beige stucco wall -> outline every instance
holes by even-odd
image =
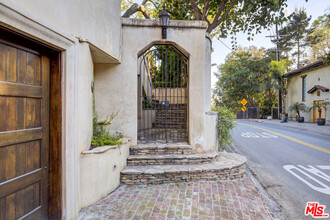
[[[206,51],[210,51],[210,47],[205,48],[205,35],[206,23],[199,21],[170,21],[170,25],[168,29],[168,37],[165,41],[161,39],[161,28],[158,20],[149,20],[123,19],[123,43],[122,65],[99,64],[95,66],[95,79],[96,91],[95,95],[96,103],[96,110],[101,118],[105,118],[109,113],[119,111],[119,114],[112,124],[112,128],[120,131],[132,139],[132,145],[137,144],[137,99],[138,89],[137,85],[138,65],[138,54],[149,48],[154,43],[173,44],[189,57],[189,89],[188,93],[189,113],[189,143],[194,146],[194,150],[205,151],[208,149],[206,139],[205,110],[210,109],[210,94],[205,94],[210,91],[210,68],[211,63],[210,59],[210,55],[206,56]]]
[[[79,74],[77,76],[79,81],[77,90],[78,94],[78,101],[77,105],[79,110],[77,112],[78,122],[77,120],[78,126],[78,138],[77,142],[78,146],[78,151],[79,153],[85,150],[88,150],[90,146],[91,140],[93,133],[92,125],[93,115],[93,106],[92,108],[93,99],[91,86],[93,81],[93,71],[94,65],[89,46],[87,43],[79,43],[77,46],[78,53],[77,54],[77,70]]]
[[[219,148],[219,140],[218,138],[219,136],[216,128],[217,122],[218,113],[210,111],[205,113],[205,117],[206,131],[205,133],[206,137],[206,143],[207,149],[205,150],[209,151],[218,150]]]
[[[20,0],[0,0],[0,26],[14,31],[60,51],[61,55],[62,91],[62,106],[63,110],[62,117],[62,193],[63,209],[62,215],[63,219],[76,219],[82,206],[81,199],[81,179],[89,175],[85,169],[81,169],[80,156],[81,152],[89,148],[92,131],[92,100],[91,83],[93,79],[94,64],[103,60],[110,63],[117,62],[120,58],[121,23],[120,10],[120,1],[114,0],[100,0],[96,5],[94,1],[86,0],[76,0],[72,1],[58,0],[51,1],[35,0],[28,1]],[[108,161],[115,157],[119,164],[126,163],[127,149],[122,156],[117,158],[117,155],[109,155]],[[114,185],[119,183],[118,171],[112,179]],[[101,169],[93,175],[106,175]],[[109,188],[104,188],[105,192],[109,193]]]
[[[313,107],[313,101],[323,100],[326,101],[330,101],[330,92],[320,92],[320,96],[318,96],[316,91],[311,94],[308,94],[307,91],[311,89],[315,85],[319,85],[330,89],[330,65],[327,66],[324,66],[316,69],[307,71],[299,74],[294,75],[288,78],[286,102],[286,112],[288,112],[290,116],[295,116],[293,112],[291,114],[288,110],[289,106],[296,102],[300,102],[304,103],[308,107]],[[306,75],[306,102],[302,102],[302,80],[301,76]],[[305,119],[306,122],[313,122],[313,110],[309,112],[303,112],[302,115]],[[327,123],[330,123],[330,109],[329,106],[326,113]]]
[[[117,0],[97,0],[97,4],[95,0],[53,0],[49,1],[43,0],[10,0],[23,9],[33,14],[46,23],[48,23],[62,31],[73,36],[92,43],[118,60],[120,56],[121,20],[120,14],[121,14],[120,8],[121,1]]]
[[[205,95],[204,102],[204,111],[207,112],[211,111],[211,64],[211,59],[212,45],[212,41],[210,35],[207,33],[205,37],[205,68],[204,75],[205,79],[204,86]]]
[[[126,159],[129,154],[129,150],[130,144],[128,140],[124,138],[124,144],[115,148],[112,146],[106,146],[97,148],[90,151],[84,151],[81,156],[80,161],[81,164],[80,167],[81,174],[80,183],[81,188],[80,193],[80,197],[81,207],[85,207],[94,203],[114,190],[119,186],[120,182],[120,173],[126,166]]]
[[[206,140],[205,149],[207,151],[218,150],[218,147],[219,143],[217,130],[216,128],[217,118],[218,113],[214,112],[211,111],[211,73],[211,58],[212,42],[210,36],[207,34],[205,38],[205,72],[204,70],[205,78],[204,88],[205,94],[204,102],[205,120],[205,142]]]

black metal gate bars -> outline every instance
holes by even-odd
[[[188,138],[187,132],[188,124],[188,109],[187,105],[188,87],[188,59],[175,48],[169,45],[158,45],[151,48],[140,57],[140,70],[138,76],[138,140],[140,143],[161,142],[165,143],[170,142],[186,142]]]

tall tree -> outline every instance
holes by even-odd
[[[286,5],[287,0],[144,0],[141,5],[135,3],[124,13],[123,17],[129,17],[136,12],[141,11],[140,8],[145,8],[148,2],[152,2],[153,9],[148,10],[150,17],[157,18],[162,9],[162,5],[166,3],[166,10],[171,14],[171,19],[184,20],[200,20],[208,22],[207,32],[213,35],[225,38],[229,34],[233,35],[238,32],[247,32],[251,40],[256,33],[261,33],[261,29],[270,27],[274,22],[276,17],[275,12],[281,12],[281,17],[280,21],[284,21],[285,17],[283,11]],[[122,0],[126,2],[130,0]]]
[[[274,57],[268,55],[265,49],[256,49],[255,47],[251,47],[247,49],[238,48],[238,50],[228,55],[225,63],[219,66],[218,73],[216,74],[218,81],[213,92],[213,99],[216,105],[225,106],[231,109],[236,113],[241,107],[240,101],[244,98],[248,101],[247,107],[257,107],[261,106],[266,107],[273,107],[278,103],[277,90],[282,86],[279,82],[279,78],[283,75],[290,63],[284,59],[279,62],[273,61]]]
[[[303,62],[302,62],[301,57],[302,53],[303,55],[304,47],[308,45],[306,39],[309,29],[308,30],[309,23],[311,19],[311,16],[308,16],[304,8],[300,8],[302,9],[297,9],[289,16],[289,20],[285,26],[279,30],[279,34],[283,36],[280,40],[280,44],[279,42],[280,47],[288,50],[293,51],[292,55],[297,57],[297,68],[299,68]],[[294,49],[296,46],[297,50]]]
[[[314,61],[321,58],[327,57],[328,56],[326,55],[330,53],[330,10],[328,10],[328,11],[325,15],[321,16],[320,16],[313,22],[311,30],[307,36],[307,41],[312,50],[312,56],[311,60]]]

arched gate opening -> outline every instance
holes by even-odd
[[[154,45],[139,57],[138,90],[138,143],[152,143],[159,142],[163,143],[184,142],[188,142],[188,58],[172,45]]]

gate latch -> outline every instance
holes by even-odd
[[[169,101],[161,101],[161,105],[169,106],[170,102],[169,104]]]

